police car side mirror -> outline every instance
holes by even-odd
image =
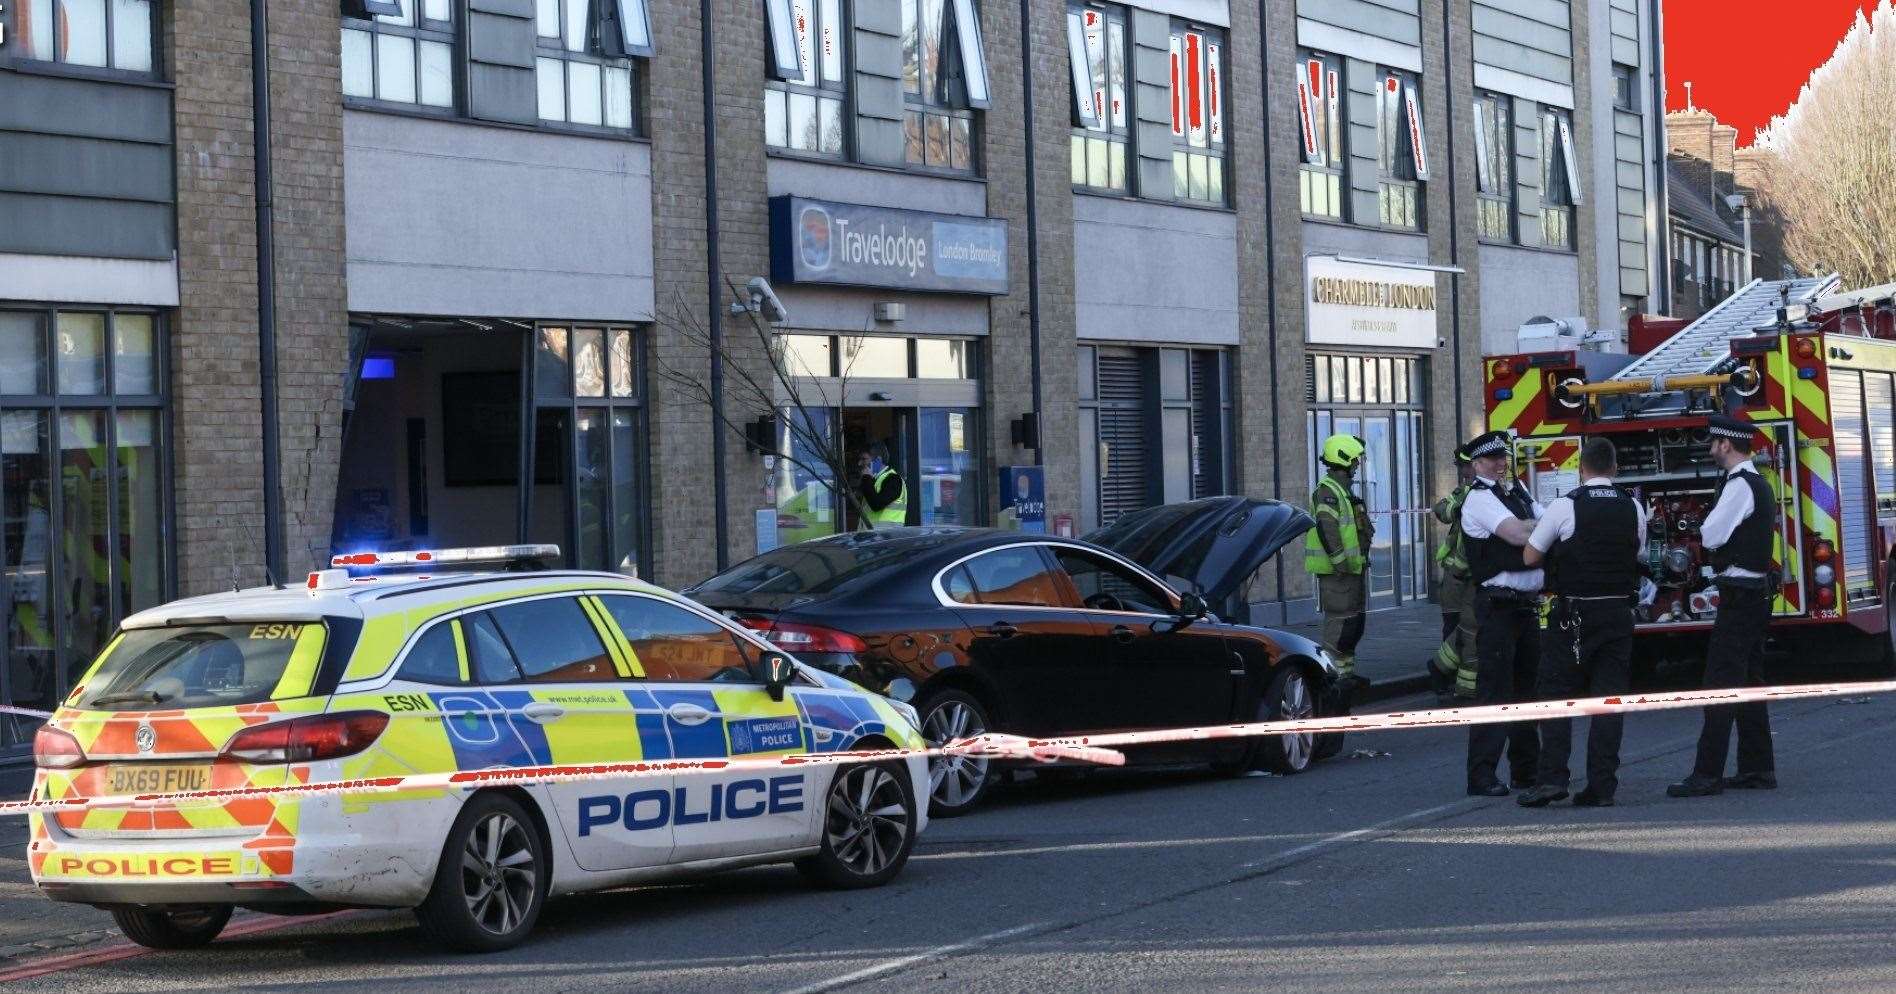
[[[784,698],[785,690],[796,678],[796,665],[784,653],[768,652],[762,658],[761,663],[764,674],[765,689],[773,701],[781,702]]]

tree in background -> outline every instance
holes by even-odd
[[[1896,5],[1882,0],[1867,17],[1861,12],[1830,58],[1815,70],[1789,109],[1758,134],[1757,145],[1769,153],[1763,181],[1766,201],[1785,218],[1785,251],[1802,272],[1841,273],[1847,287],[1859,288],[1896,280]]]

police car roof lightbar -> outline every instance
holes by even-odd
[[[523,544],[513,545],[405,551],[355,553],[333,556],[331,566],[338,568],[370,568],[383,570],[432,569],[479,565],[531,565],[560,557],[560,548],[553,544]]]

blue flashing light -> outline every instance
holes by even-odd
[[[1818,370],[1813,367],[1805,367],[1798,370],[1798,375],[1800,379],[1811,380],[1817,378]]]
[[[1511,388],[1500,388],[1495,391],[1495,400],[1502,401],[1510,400],[1513,396],[1513,392]]]
[[[362,362],[361,380],[387,380],[396,378],[395,361],[394,356],[378,355],[365,356]]]

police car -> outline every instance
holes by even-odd
[[[795,662],[749,631],[683,598],[618,574],[542,570],[441,573],[457,565],[514,566],[558,555],[550,546],[346,555],[299,587],[262,588],[183,600],[131,616],[35,739],[35,796],[45,799],[319,782],[522,766],[669,759],[763,757],[923,745],[912,709]],[[426,932],[447,946],[474,951],[505,949],[526,937],[549,897],[706,871],[785,861],[826,886],[879,886],[900,871],[926,821],[927,761],[915,758],[876,763],[822,764],[529,785],[230,798],[151,808],[93,808],[32,817],[29,859],[33,879],[48,897],[108,908],[127,937],[157,949],[209,943],[238,907],[292,914],[337,907],[412,907]]]

